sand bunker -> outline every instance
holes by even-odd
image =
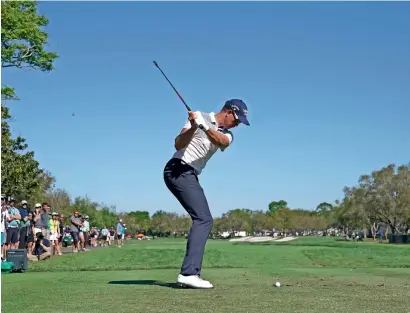
[[[275,237],[264,236],[256,237],[248,236],[246,237],[236,238],[228,240],[231,242],[267,242],[271,241],[280,242],[284,242],[294,240],[298,238],[296,237],[287,237],[280,239],[275,238]]]
[[[284,237],[284,238],[276,240],[276,242],[282,242],[291,241],[296,239],[299,237]]]

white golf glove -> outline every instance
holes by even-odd
[[[209,128],[209,127],[199,111],[195,112],[196,114],[195,122],[198,127],[201,125],[203,126],[203,130],[207,131]]]

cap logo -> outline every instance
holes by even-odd
[[[246,117],[248,113],[248,110],[247,109],[243,109],[243,112]]]

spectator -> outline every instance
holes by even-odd
[[[29,260],[34,261],[43,260],[47,259],[51,257],[51,248],[50,241],[46,239],[41,231],[36,232],[36,241],[31,255],[29,255]]]
[[[119,248],[122,246],[122,238],[123,230],[122,219],[119,219],[119,223],[118,221],[116,229],[117,231],[117,244]]]
[[[18,246],[17,246],[19,238],[19,226],[21,217],[20,216],[19,210],[14,206],[15,204],[15,200],[14,198],[10,198],[9,203],[8,213],[9,217],[8,218],[8,225],[6,235],[6,246],[9,248],[13,249],[17,249]]]
[[[19,211],[21,218],[20,223],[19,238],[18,249],[22,249],[26,248],[26,246],[28,231],[29,227],[31,227],[31,223],[28,218],[28,205],[26,200],[22,200],[24,201],[21,201],[21,207]]]
[[[63,217],[65,217],[61,214],[58,215],[59,227],[60,236],[59,239],[59,243],[61,243],[63,239],[65,233],[64,228],[64,224]]]
[[[1,259],[4,260],[5,258],[5,241],[7,225],[8,218],[8,207],[6,197],[3,195],[1,195],[1,222],[0,226],[1,234]]]
[[[79,242],[80,238],[79,237],[80,227],[82,227],[81,219],[79,217],[79,212],[77,211],[75,211],[73,215],[70,218],[70,229],[73,240],[73,245],[72,245],[74,254],[75,253],[77,253],[79,249]]]
[[[61,250],[60,252],[59,239],[61,234],[60,233],[60,227],[59,222],[57,218],[58,217],[58,213],[54,212],[52,214],[52,218],[50,221],[50,232],[51,230],[50,236],[50,240],[52,245],[54,245],[54,250],[55,248],[54,254],[62,255]]]
[[[27,229],[27,251],[28,255],[30,255],[32,254],[33,246],[35,241],[34,236],[34,225],[33,216],[33,212],[29,212],[28,215],[28,221],[30,224]]]
[[[115,237],[114,239],[115,235],[115,231],[113,227],[110,227],[109,232],[109,238],[108,245],[111,245],[114,241]]]
[[[124,245],[124,243],[126,230],[127,228],[126,229],[126,225],[127,224],[123,223],[122,236],[122,241]]]
[[[35,205],[34,218],[35,228],[39,229],[47,240],[49,240],[50,236],[49,223],[49,210],[50,208],[47,203],[43,203],[43,205],[42,206],[39,202]]]
[[[46,218],[46,225],[45,234],[43,231],[43,234],[47,240],[50,240],[50,227],[51,213],[51,208],[46,201],[42,205],[43,211],[45,212]]]
[[[85,217],[83,230],[85,238],[85,247],[87,251],[87,245],[89,241],[90,231],[89,217],[87,214]]]
[[[33,212],[33,223],[36,228],[38,228],[37,225],[41,226],[41,221],[39,221],[41,213],[41,205],[40,203],[36,203]]]
[[[101,229],[101,233],[100,246],[107,246],[106,240],[107,242],[107,237],[109,234],[109,233],[108,229],[104,226],[102,230]]]
[[[83,225],[80,229],[80,234],[79,232],[80,238],[80,242],[82,246],[82,250],[84,251],[88,251],[87,246],[88,239],[89,233],[89,227],[88,216],[86,216],[80,219]]]
[[[94,227],[92,227],[90,231],[91,241],[91,246],[96,247],[97,245],[98,232],[96,228]]]

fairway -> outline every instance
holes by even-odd
[[[216,284],[213,290],[180,289],[174,284],[184,252],[185,239],[166,239],[147,241],[132,241],[122,248],[113,247],[57,257],[49,261],[30,264],[30,271],[23,274],[2,274],[2,299],[5,312],[19,312],[22,306],[28,312],[85,312],[89,313],[112,312],[303,312],[371,312],[383,310],[407,312],[410,305],[410,248],[403,246],[396,246],[367,243],[337,242],[332,238],[301,238],[293,242],[278,244],[233,244],[226,241],[209,241],[204,262],[203,276]],[[282,288],[273,287],[274,281],[281,281]],[[57,299],[58,305],[53,304],[52,298]]]

